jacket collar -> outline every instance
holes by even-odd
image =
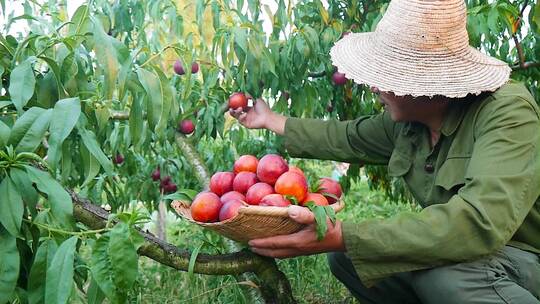
[[[451,103],[448,110],[447,114],[444,119],[442,124],[441,133],[445,136],[451,136],[457,129],[463,119],[466,112],[467,105],[462,103],[464,101],[459,101],[456,103]]]
[[[441,128],[441,133],[445,136],[450,136],[455,133],[464,118],[468,108],[472,103],[478,100],[484,99],[486,96],[485,92],[484,94],[469,96],[453,102],[451,103],[447,113],[443,121],[443,124]],[[416,122],[409,122],[404,125],[402,132],[406,135],[411,136],[416,135],[421,132],[426,127],[421,124]]]
[[[455,133],[455,132],[463,120],[468,109],[471,104],[477,101],[484,99],[492,93],[489,92],[485,92],[478,95],[470,95],[455,101],[451,102],[448,113],[445,117],[441,130],[441,133],[445,136],[449,136]]]

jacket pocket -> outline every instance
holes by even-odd
[[[403,153],[399,152],[398,150],[394,150],[394,151],[391,156],[388,165],[388,172],[389,176],[396,177],[400,177],[405,175],[410,169],[412,164],[412,160]]]
[[[466,171],[471,157],[455,157],[455,158],[447,158],[440,168],[435,179],[435,184],[449,191],[456,187],[460,187],[465,184],[465,177]]]

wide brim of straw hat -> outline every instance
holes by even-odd
[[[360,84],[377,87],[380,91],[391,92],[399,96],[409,95],[414,96],[431,96],[440,95],[453,98],[463,97],[469,94],[477,95],[485,91],[494,91],[503,85],[508,81],[511,70],[507,64],[495,58],[486,55],[470,46],[464,51],[454,52],[448,48],[438,52],[432,50],[422,51],[405,50],[387,43],[381,43],[381,39],[377,39],[375,31],[366,33],[351,33],[335,43],[330,53],[332,62],[339,72],[344,73],[346,77]]]

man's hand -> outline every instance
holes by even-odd
[[[317,240],[317,236],[315,228],[315,221],[313,213],[304,207],[292,205],[288,208],[289,217],[299,223],[308,225],[303,229],[293,234],[250,240],[249,245],[252,251],[261,255],[276,258],[284,258],[328,252],[345,251],[344,243],[342,238],[341,223],[337,220],[335,226],[328,219],[328,230],[326,236],[320,241]]]
[[[244,126],[251,129],[255,129],[266,128],[280,135],[283,135],[285,126],[286,117],[277,113],[273,112],[265,101],[259,98],[260,99],[255,100],[253,106],[246,109],[239,108],[237,109],[230,109],[229,113],[239,121]]]

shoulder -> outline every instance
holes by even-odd
[[[490,93],[484,93],[481,97],[474,101],[470,108],[471,113],[474,118],[476,128],[483,125],[506,124],[519,121],[523,122],[530,121],[538,122],[540,118],[540,110],[538,105],[531,94],[523,83],[512,80],[495,91]]]
[[[490,94],[494,99],[520,98],[529,102],[535,103],[533,97],[527,88],[524,83],[513,80],[511,80],[497,90]]]

